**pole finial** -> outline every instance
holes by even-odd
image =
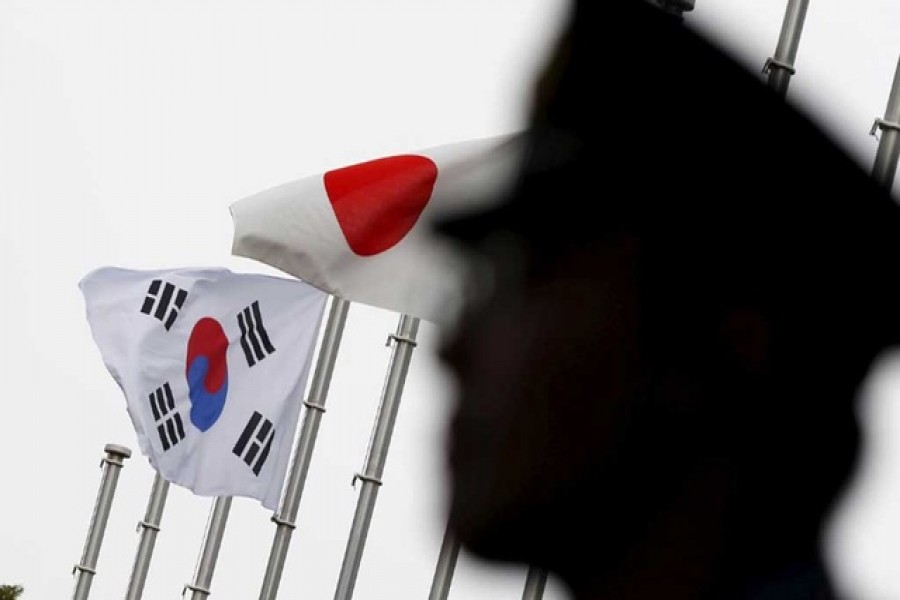
[[[104,447],[104,451],[109,454],[111,458],[116,458],[127,459],[131,457],[132,451],[128,447],[116,444],[109,443]]]

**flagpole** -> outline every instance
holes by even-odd
[[[154,548],[157,535],[160,530],[161,519],[167,496],[169,486],[169,482],[156,473],[153,484],[144,519],[138,523],[138,528],[142,530],[139,544],[125,600],[140,600],[142,595]]]
[[[182,595],[189,589],[192,591],[191,600],[203,600],[211,594],[210,587],[216,563],[232,501],[232,496],[216,497],[212,508],[200,558],[196,571],[193,583],[185,585]]]
[[[540,600],[543,596],[544,591],[547,579],[547,571],[535,567],[531,567],[528,572],[522,598],[525,600]]]
[[[429,597],[429,600],[447,600],[458,557],[460,550],[460,544],[448,526],[445,532],[441,547]]]
[[[73,600],[87,600],[93,577],[96,573],[96,566],[120,472],[124,465],[124,460],[131,456],[131,450],[126,447],[114,444],[107,444],[104,448],[106,455],[102,460],[101,466],[104,470],[81,561],[73,569],[73,574],[77,574],[77,578]]]
[[[336,589],[335,600],[351,600],[367,535],[373,512],[378,490],[382,483],[381,479],[405,381],[413,351],[416,345],[416,337],[420,320],[403,314],[398,323],[397,333],[389,336],[388,344],[395,343],[382,395],[381,404],[367,458],[364,473],[355,475],[353,481],[362,480],[362,486]]]
[[[810,0],[789,0],[782,26],[781,32],[774,56],[767,59],[762,71],[768,75],[768,85],[782,97],[786,96],[791,78],[796,71],[794,67],[804,24]]]
[[[304,404],[307,408],[295,450],[284,499],[279,513],[271,518],[277,525],[259,600],[274,600],[277,594],[298,511],[322,416],[343,332],[350,303],[333,295],[331,306],[308,397]]]
[[[870,133],[875,136],[880,128],[881,136],[872,172],[872,176],[878,184],[889,190],[892,188],[897,169],[898,161],[900,157],[900,61],[898,64],[884,118],[876,120]]]

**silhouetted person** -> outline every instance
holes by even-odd
[[[442,231],[468,248],[477,272],[493,274],[474,281],[475,294],[442,352],[459,381],[458,408],[450,431],[451,525],[466,549],[483,557],[545,567],[568,585],[577,598],[738,598],[742,599],[831,598],[834,593],[818,551],[823,524],[854,466],[858,441],[853,399],[876,354],[900,340],[900,298],[893,283],[900,265],[900,213],[891,199],[815,126],[727,56],[679,22],[641,1],[578,3],[567,31],[537,83],[527,152],[515,190],[501,207],[441,225]]]

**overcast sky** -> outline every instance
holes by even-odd
[[[77,280],[99,265],[146,268],[209,266],[275,274],[272,268],[230,255],[232,226],[227,206],[236,200],[276,184],[378,156],[513,131],[522,127],[527,86],[568,5],[563,0],[412,0],[279,2],[88,0],[0,0],[0,265],[5,343],[0,351],[4,388],[0,457],[0,583],[24,584],[27,600],[72,596],[71,566],[79,561],[100,478],[99,461],[104,443],[122,443],[137,452],[122,472],[91,598],[123,597],[154,472],[140,453],[121,393],[100,360],[87,326]],[[438,331],[426,324],[413,360],[354,597],[361,600],[426,598],[444,527],[443,428],[453,386],[433,357]],[[357,497],[350,478],[362,467],[390,351],[383,345],[398,316],[385,311],[353,304],[283,580],[281,597],[332,598]],[[894,0],[812,0],[790,94],[868,169],[877,143],[867,134],[874,118],[882,115],[900,50],[900,5]],[[875,370],[860,410],[868,440],[858,476],[828,531],[830,561],[842,585],[858,599],[900,598],[900,380],[900,362]],[[147,599],[175,598],[192,578],[211,501],[172,487],[145,593]],[[275,525],[257,501],[236,498],[212,587],[214,599],[257,598]],[[711,33],[755,71],[773,53],[787,0],[699,0],[689,22]],[[451,599],[520,599],[524,570],[489,566],[461,557]],[[730,122],[697,123],[731,137],[741,135],[741,115]],[[564,597],[555,583],[545,597]],[[598,83],[603,83],[603,57],[598,57]]]

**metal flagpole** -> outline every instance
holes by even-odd
[[[272,517],[277,526],[260,595],[260,600],[275,600],[277,593],[306,478],[311,460],[324,407],[350,304],[348,301],[333,296],[331,306],[308,397],[304,404],[307,408],[301,428],[280,512]]]
[[[795,71],[794,65],[809,4],[809,0],[789,0],[779,39],[774,56],[767,59],[762,71],[768,75],[768,85],[782,97],[786,96],[791,78]]]
[[[73,569],[73,574],[77,574],[77,580],[73,600],[84,600],[88,598],[93,577],[96,573],[96,565],[118,480],[119,473],[124,465],[123,461],[131,456],[131,450],[126,447],[114,444],[108,444],[103,448],[107,455],[102,459],[101,466],[104,470],[81,561]]]
[[[531,567],[528,572],[522,599],[525,600],[540,600],[543,596],[544,591],[547,579],[547,571],[535,567]]]
[[[160,525],[170,483],[164,479],[157,473],[154,480],[144,519],[138,523],[138,528],[142,530],[141,537],[126,595],[126,600],[140,600],[142,595],[157,535],[160,530]]]
[[[429,597],[429,600],[447,600],[460,549],[460,545],[448,526],[443,539]]]
[[[870,133],[875,136],[880,128],[881,136],[872,172],[873,177],[877,183],[889,190],[892,188],[900,155],[900,61],[898,64],[884,118],[876,120]]]
[[[364,473],[355,475],[353,481],[359,480],[363,482],[335,594],[335,600],[350,600],[359,568],[369,526],[382,476],[401,396],[413,350],[420,319],[402,314],[398,324],[397,333],[389,336],[388,343],[395,343],[382,395],[381,404],[367,458]]]
[[[210,587],[216,563],[233,497],[217,497],[212,508],[200,558],[197,567],[193,583],[185,585],[182,594],[189,589],[192,591],[191,600],[203,600],[211,594]]]

